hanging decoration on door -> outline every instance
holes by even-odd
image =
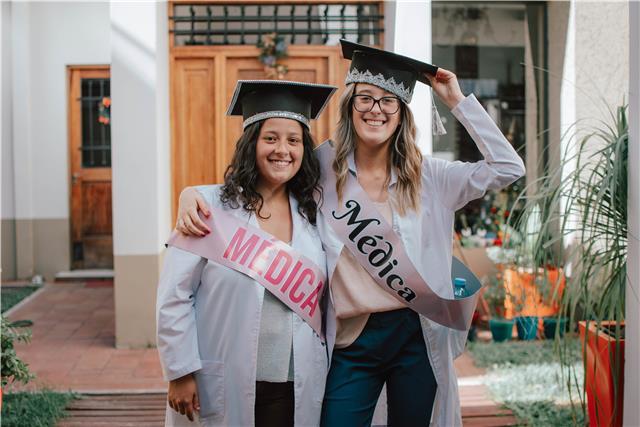
[[[98,106],[98,120],[100,124],[106,125],[110,125],[110,108],[111,102],[110,97],[103,97]]]
[[[288,67],[278,61],[288,56],[286,43],[283,37],[278,35],[275,33],[270,33],[262,36],[257,45],[260,50],[259,59],[264,66],[265,73],[269,79],[284,79],[288,71]]]

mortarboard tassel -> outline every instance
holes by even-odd
[[[433,135],[443,135],[447,133],[443,123],[436,107],[435,100],[433,96],[433,92],[431,90],[432,106],[432,131]]]

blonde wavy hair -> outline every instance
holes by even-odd
[[[397,129],[391,137],[392,142],[389,146],[389,158],[388,171],[394,169],[397,175],[397,182],[394,194],[390,194],[392,204],[402,216],[409,210],[418,210],[420,202],[422,155],[416,143],[417,131],[413,115],[408,106],[401,102],[400,115],[400,123]],[[350,84],[341,96],[339,110],[340,116],[334,138],[336,153],[333,165],[333,169],[336,175],[336,189],[339,201],[341,200],[348,175],[348,165],[347,158],[356,148],[357,135],[352,120],[352,107],[351,100],[355,90],[356,84]],[[387,177],[387,184],[390,179],[390,173]]]

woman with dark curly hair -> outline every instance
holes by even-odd
[[[165,377],[169,382],[166,425],[259,425],[269,426],[318,425],[328,365],[328,355],[322,329],[319,303],[326,280],[326,260],[315,224],[317,207],[314,196],[320,198],[320,165],[313,153],[314,144],[309,129],[309,120],[318,116],[335,90],[330,86],[278,81],[239,81],[228,114],[242,115],[244,132],[237,142],[232,161],[226,171],[224,185],[198,187],[201,196],[224,222],[204,239],[190,239],[174,235],[169,241],[158,291],[157,308],[158,347]],[[231,238],[220,243],[213,238],[230,230]],[[204,249],[196,247],[198,240],[205,242]]]

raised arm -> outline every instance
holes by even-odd
[[[484,158],[477,162],[449,162],[437,159],[430,159],[431,173],[439,195],[444,205],[453,210],[459,209],[470,201],[483,196],[487,190],[504,188],[525,174],[524,163],[474,95],[470,95],[465,98],[460,91],[459,86],[454,74],[445,70],[439,70],[438,75],[430,78],[433,89],[444,102],[450,107],[453,114],[462,124],[471,136]]]

